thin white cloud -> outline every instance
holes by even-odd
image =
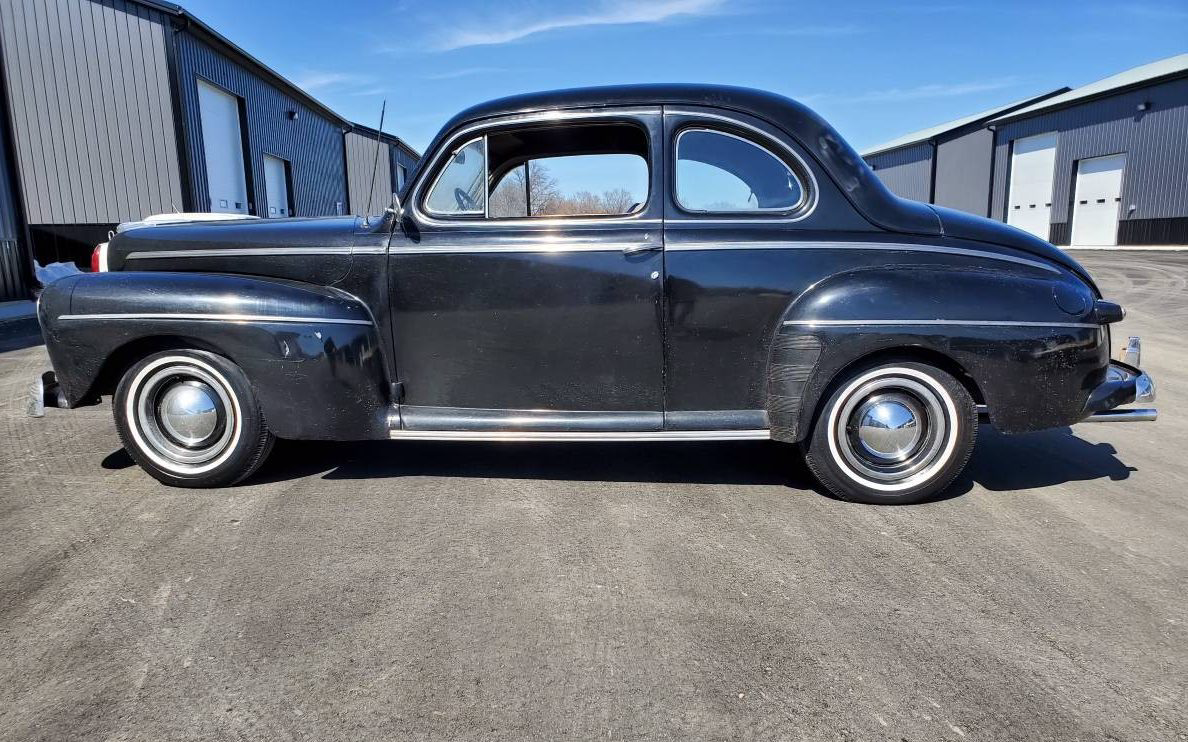
[[[763,36],[786,37],[834,37],[855,35],[870,32],[869,28],[853,24],[842,25],[815,25],[776,27],[757,27],[717,32],[716,36]]]
[[[492,74],[498,74],[508,71],[504,68],[496,67],[471,67],[436,73],[423,75],[421,79],[436,81],[457,79],[467,77]]]
[[[371,78],[357,74],[328,71],[307,70],[295,78],[294,83],[299,87],[308,92],[324,91],[345,88],[352,88],[371,83]]]
[[[826,93],[805,95],[796,97],[802,102],[809,103],[825,102],[834,103],[876,103],[956,97],[977,93],[1001,90],[1018,84],[1018,79],[1014,77],[1004,77],[991,80],[927,84],[905,88],[893,88],[867,91],[851,95]]]
[[[656,0],[641,2],[637,0],[598,0],[589,10],[556,12],[552,7],[546,10],[539,7],[519,12],[510,12],[505,3],[501,3],[498,14],[471,18],[465,26],[453,23],[436,38],[429,32],[429,47],[436,51],[447,51],[470,47],[510,43],[538,34],[560,30],[599,26],[660,23],[674,18],[713,15],[724,11],[725,0]]]

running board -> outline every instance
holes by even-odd
[[[718,430],[692,431],[686,430],[664,431],[476,431],[444,430],[390,430],[389,435],[390,439],[409,440],[455,441],[550,442],[628,442],[651,441],[710,441],[733,440],[767,440],[771,438],[770,430],[764,429],[749,430]]]

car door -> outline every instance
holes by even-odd
[[[409,189],[403,230],[395,233],[389,249],[389,285],[396,362],[404,393],[399,415],[405,430],[484,430],[601,431],[660,430],[663,421],[662,224],[659,108],[523,115],[457,131],[443,143]]]
[[[768,370],[774,365],[802,382],[816,361],[811,345],[790,344],[773,349],[781,315],[806,288],[846,263],[852,253],[831,250],[839,241],[868,239],[872,226],[857,216],[830,180],[790,137],[767,121],[735,111],[695,106],[665,106],[666,175],[665,256],[667,279],[666,316],[666,428],[671,430],[768,428],[770,408],[783,402],[770,400]]]

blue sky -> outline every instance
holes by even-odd
[[[637,82],[715,82],[763,88],[800,99],[830,120],[859,150],[914,130],[1065,85],[1076,86],[1146,62],[1188,51],[1188,0],[1141,2],[828,2],[772,2],[768,0],[595,0],[568,3],[527,0],[416,2],[408,0],[182,0],[187,9],[344,116],[375,127],[382,98],[389,100],[386,128],[421,150],[450,115],[473,103],[513,93],[562,87]]]

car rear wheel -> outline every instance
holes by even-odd
[[[232,485],[253,473],[266,458],[273,441],[248,380],[238,366],[222,356],[199,350],[175,350],[156,353],[140,361],[125,373],[116,390],[113,405],[116,426],[125,449],[140,466],[164,484],[185,487],[216,487]]]
[[[808,466],[821,484],[842,500],[877,504],[908,504],[922,501],[940,494],[960,474],[973,450],[977,429],[976,407],[967,389],[948,372],[917,362],[892,362],[855,370],[833,386],[803,447]]]

